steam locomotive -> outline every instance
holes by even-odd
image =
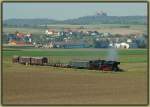
[[[72,68],[85,69],[96,70],[111,71],[120,71],[121,69],[117,66],[121,63],[120,62],[114,61],[98,60],[92,60],[88,61],[71,61],[70,65]]]

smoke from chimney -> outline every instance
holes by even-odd
[[[108,51],[107,57],[106,60],[117,61],[118,59],[118,53],[117,49],[112,47],[113,48],[109,48]]]

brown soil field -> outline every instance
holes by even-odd
[[[79,27],[82,25],[55,25],[55,27],[53,26],[52,28],[50,27],[51,30],[57,30],[59,31],[60,29],[56,27],[60,27],[60,26],[64,27],[64,30],[66,30],[70,29],[74,31],[85,31],[83,32],[91,31],[95,31],[95,30],[99,32],[109,32],[113,34],[119,34],[123,35],[134,34],[141,34],[146,32],[147,30],[147,26],[145,25],[130,25],[130,28],[121,28],[119,27],[123,25],[122,24],[118,25],[114,24],[101,24],[103,25],[87,26],[88,27],[83,29]],[[46,30],[34,28],[14,28],[16,27],[12,28],[6,28],[8,27],[4,28],[4,32],[14,33],[16,30],[22,32],[26,33],[29,32],[33,34],[44,34],[44,31]]]
[[[125,64],[121,67],[128,67],[128,72],[108,73],[102,73],[98,71],[92,71],[72,69],[62,68],[44,67],[31,66],[27,67],[23,65],[15,64],[10,66],[5,66],[3,74],[3,104],[101,104],[147,104],[147,85],[146,72],[144,72],[143,68],[146,67],[146,64],[141,64],[134,66],[135,70],[133,68],[130,72],[131,64]],[[136,74],[137,67],[141,68],[141,73],[139,70]],[[20,67],[22,69],[19,71]]]
[[[131,34],[141,34],[145,32],[146,31],[144,31],[140,29],[136,29],[122,28],[104,28],[100,29],[93,29],[99,32],[108,32],[114,34],[128,35]],[[87,31],[85,30],[83,29],[83,31]]]

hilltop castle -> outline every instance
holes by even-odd
[[[107,13],[103,11],[100,10],[96,12],[96,15],[99,16],[107,16]]]

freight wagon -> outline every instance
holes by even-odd
[[[34,65],[46,65],[48,63],[48,59],[45,57],[31,57],[31,63],[29,64]]]
[[[22,64],[31,64],[31,57],[24,56],[20,56],[22,57],[19,57],[19,63]]]

